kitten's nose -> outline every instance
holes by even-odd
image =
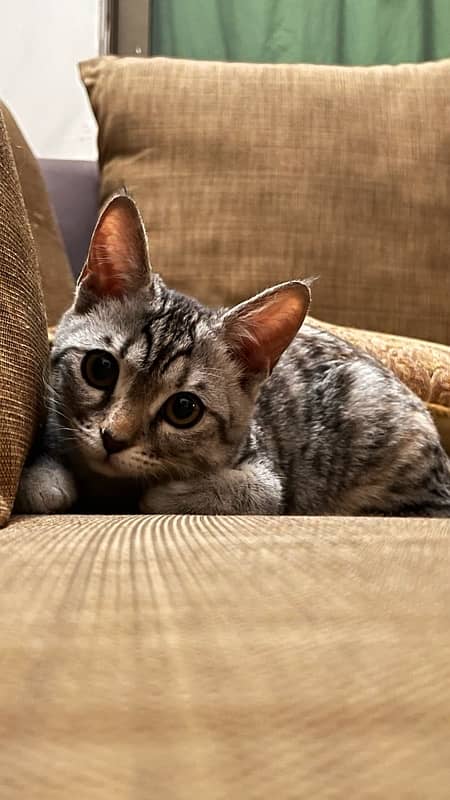
[[[118,439],[113,436],[107,429],[101,429],[101,436],[103,443],[105,449],[108,454],[112,454],[117,453],[121,451],[127,447],[128,443],[127,441]]]

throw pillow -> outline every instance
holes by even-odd
[[[232,304],[268,285],[298,276],[321,275],[314,292],[314,314],[330,322],[450,343],[448,300],[450,293],[450,149],[445,131],[450,130],[450,60],[428,64],[357,68],[302,65],[266,65],[202,62],[181,60],[104,57],[82,63],[81,73],[98,121],[102,200],[125,183],[140,205],[148,229],[154,263],[168,283],[211,304]]]

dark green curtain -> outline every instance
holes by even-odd
[[[152,0],[151,54],[197,59],[279,63],[307,63],[365,65],[385,63],[418,62],[450,57],[450,0]]]

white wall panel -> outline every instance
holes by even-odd
[[[96,125],[83,87],[78,77],[77,62],[98,54],[99,6],[98,0],[0,0],[0,96],[10,107],[36,154],[41,157],[92,159],[96,158]]]

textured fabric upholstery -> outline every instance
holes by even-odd
[[[55,324],[71,302],[74,284],[61,236],[57,225],[38,163],[9,109],[0,100],[0,109],[3,113],[8,134],[19,177],[21,190],[24,200],[35,244],[45,300],[47,316],[50,324]]]
[[[76,798],[162,798],[210,800],[214,798],[379,798],[447,800],[450,781],[450,740],[448,733],[450,706],[450,521],[361,519],[72,517],[15,518],[0,535],[0,617],[2,621],[2,679],[0,683],[0,775],[8,800],[72,800]]]
[[[45,312],[35,247],[20,188],[18,175],[3,116],[0,109],[0,526],[7,521],[14,499],[22,467],[39,421],[44,387],[43,383],[48,352]]]

